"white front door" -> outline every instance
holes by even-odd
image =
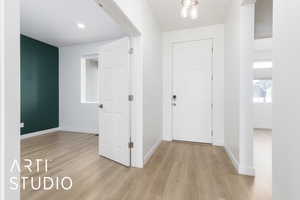
[[[203,40],[201,41],[195,41],[173,44],[173,94],[172,98],[173,106],[173,139],[178,140],[196,142],[211,143],[212,141],[211,131],[212,125],[212,67],[212,40]]]
[[[130,43],[129,38],[124,38],[117,41],[115,41],[106,45],[101,48],[99,59],[100,66],[99,75],[99,82],[100,86],[99,97],[99,153],[100,155],[127,166],[130,166],[130,150],[128,145],[130,138],[130,103],[127,96],[130,94],[130,59],[129,55]]]

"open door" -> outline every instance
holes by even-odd
[[[124,38],[108,44],[101,48],[99,59],[100,66],[99,75],[99,96],[99,139],[99,154],[103,156],[126,166],[130,166],[130,144],[129,146],[130,138],[130,103],[129,99],[130,89],[130,55],[129,51],[130,47],[130,42],[129,38]]]

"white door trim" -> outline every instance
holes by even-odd
[[[211,41],[212,52],[211,61],[211,67],[210,65],[211,74],[212,78],[214,76],[213,69],[213,60],[214,54],[213,50],[214,46],[214,39],[212,38],[206,38],[208,39],[193,40],[189,40],[177,42],[172,42],[172,50],[174,47],[174,45],[179,44],[191,42],[206,41]],[[172,79],[171,87],[172,93],[174,90],[174,64],[173,62],[174,58],[172,53],[171,55],[172,63],[171,65],[172,75],[171,81]],[[173,117],[174,119],[174,109],[172,106],[171,116],[172,114],[171,123],[171,132],[172,140],[175,140],[174,135],[174,129],[173,131],[174,123]],[[211,105],[213,105],[213,79],[210,79],[211,89]],[[211,126],[211,130],[213,133],[213,106],[210,107],[211,111],[211,117],[210,115],[211,120],[210,122]],[[212,144],[213,142],[213,135],[211,135],[209,144]],[[170,97],[171,99],[171,96]]]
[[[214,54],[213,57],[213,72],[214,76],[213,85],[213,104],[214,104],[212,125],[214,130],[213,145],[220,146],[224,146],[224,25],[214,25],[213,26],[203,27],[192,29],[188,29],[176,31],[167,32],[163,33],[163,91],[163,140],[172,141],[172,132],[171,130],[172,124],[171,120],[172,116],[172,109],[171,100],[170,96],[172,95],[172,48],[172,43],[176,42],[195,41],[209,39],[213,39]]]
[[[10,171],[11,165],[15,159],[19,164],[20,156],[20,0],[0,0],[0,178],[0,199],[12,199],[16,200],[20,199],[20,194],[19,190],[14,190],[10,189],[11,186],[10,181],[10,177],[15,177],[19,179],[20,173],[16,170]]]
[[[142,51],[141,42],[141,36],[132,36],[130,38],[131,42],[131,46],[134,50],[133,54],[130,56],[131,82],[131,86],[130,90],[132,95],[134,96],[134,100],[131,103],[131,130],[130,132],[131,140],[134,144],[134,146],[131,150],[131,163],[132,167],[143,168],[143,110],[143,76],[142,59],[140,52]]]

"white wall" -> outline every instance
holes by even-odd
[[[254,40],[254,60],[259,61],[272,60],[272,55],[273,43],[273,39],[271,38],[265,38],[267,39],[262,39]]]
[[[191,41],[195,40],[212,39],[214,48],[213,65],[213,73],[214,77],[213,86],[213,102],[214,106],[213,113],[213,124],[214,134],[213,143],[216,145],[224,145],[224,77],[224,25],[215,25],[213,26],[203,27],[199,28],[176,31],[167,32],[163,33],[163,66],[164,88],[164,105],[163,110],[164,114],[163,119],[164,129],[163,136],[164,140],[172,140],[172,108],[171,104],[172,88],[172,44],[175,42]]]
[[[225,55],[224,88],[225,86],[224,93],[224,126],[224,137],[225,147],[231,157],[237,166],[239,162],[239,124],[240,120],[239,111],[239,85],[240,79],[239,75],[240,71],[240,23],[240,4],[235,0],[229,5],[227,12],[227,16],[225,22],[224,29],[225,51]]]
[[[267,38],[272,37],[272,31],[273,19],[272,21],[273,15],[273,0],[257,0],[255,6],[255,37],[256,39],[261,38]]]
[[[62,130],[78,132],[98,133],[98,113],[97,104],[91,104],[81,103],[81,60],[82,56],[91,55],[99,53],[100,46],[108,42],[102,42],[98,43],[72,46],[66,47],[61,47],[59,50],[59,125]]]
[[[300,61],[299,57],[300,47],[300,38],[299,40],[300,30],[299,22],[300,16],[300,2],[293,0],[274,0],[274,34],[273,32],[274,46],[273,59],[274,63],[273,74],[273,124],[273,200],[299,200],[300,161],[299,157],[300,149],[299,140],[300,142],[300,94],[299,92],[300,80],[299,76],[300,72]]]
[[[9,199],[14,200],[20,199],[20,194],[19,190],[13,190],[9,189],[10,183],[9,181],[10,177],[19,177],[19,172],[16,171],[10,172],[10,169],[14,160],[19,161],[20,157],[20,12],[19,14],[20,6],[20,2],[17,0],[0,0],[0,199],[5,200]]]
[[[147,160],[151,155],[154,149],[161,140],[162,138],[162,87],[161,48],[162,41],[161,40],[161,32],[159,26],[151,12],[151,10],[146,0],[113,0],[120,8],[134,26],[138,29],[141,34],[141,39],[140,37],[142,55],[141,56],[143,69],[143,89],[143,96],[141,97],[143,102],[143,109],[142,113],[143,127],[141,127],[143,134],[143,150],[144,160]]]
[[[234,165],[240,174],[252,175],[254,174],[253,161],[253,106],[252,100],[253,96],[253,70],[252,66],[253,62],[254,36],[254,0],[234,0],[229,3],[227,10],[227,14],[225,22],[225,94],[225,144],[225,148],[231,159]]]

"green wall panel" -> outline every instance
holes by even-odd
[[[23,35],[21,35],[21,121],[24,123],[25,127],[21,129],[21,135],[29,133],[58,127],[59,123],[59,67],[59,50],[58,48],[44,43],[30,38]]]

